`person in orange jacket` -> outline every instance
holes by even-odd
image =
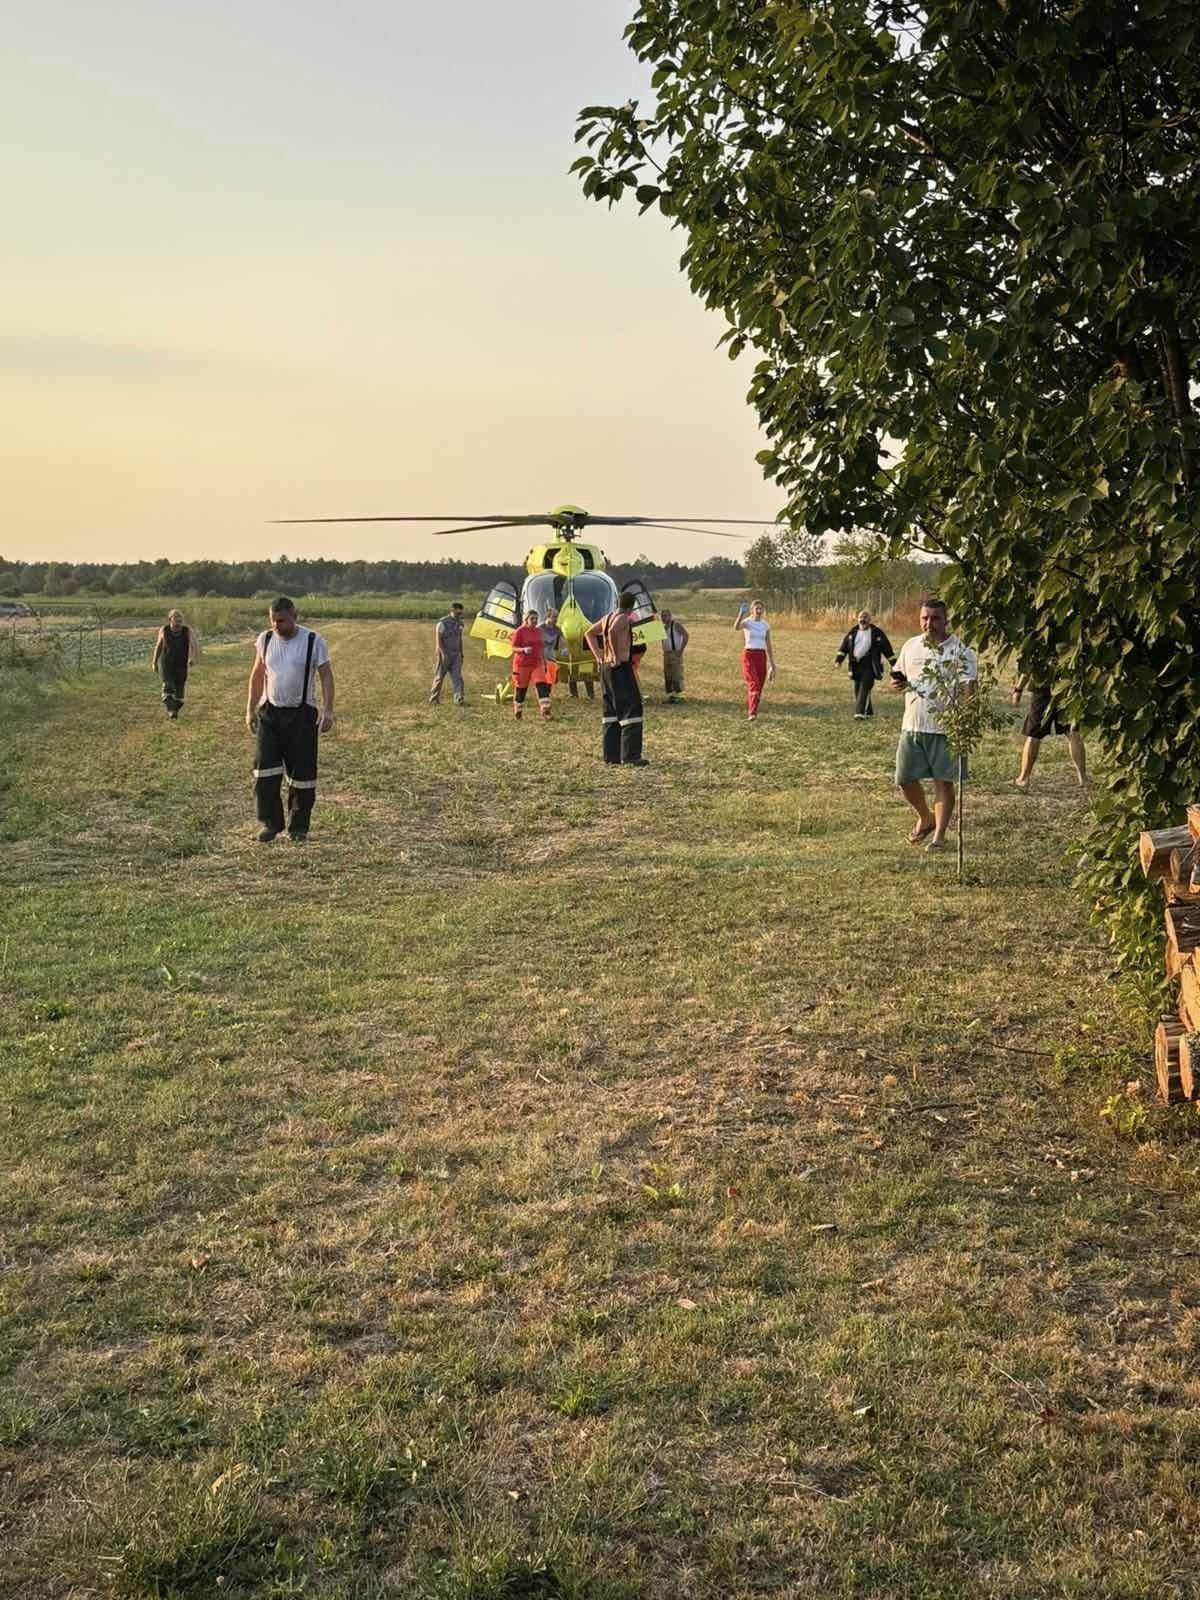
[[[544,671],[544,643],[536,609],[525,613],[523,624],[512,633],[512,677],[514,688],[514,716],[521,719],[529,686],[533,683],[543,719],[551,715],[550,686]]]

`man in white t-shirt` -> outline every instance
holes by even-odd
[[[294,602],[284,595],[272,603],[268,616],[270,626],[256,638],[254,663],[249,678],[246,725],[257,741],[253,774],[256,781],[256,814],[262,826],[258,842],[271,843],[285,828],[285,818],[279,790],[285,773],[288,781],[287,832],[294,843],[305,841],[316,794],[318,734],[331,730],[334,719],[334,678],[325,641],[320,635],[298,624]],[[321,680],[322,710],[316,710],[315,679]]]
[[[949,632],[945,602],[932,597],[923,602],[920,614],[921,634],[910,637],[901,648],[891,675],[890,690],[907,695],[896,759],[895,781],[919,818],[907,838],[913,845],[927,839],[926,850],[941,850],[955,807],[955,782],[959,765],[937,716],[942,707],[934,682],[926,676],[931,657],[948,663],[963,692],[970,694],[977,679],[977,655]],[[933,782],[934,806],[931,812],[922,783],[928,778]]]

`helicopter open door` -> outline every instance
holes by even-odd
[[[519,598],[517,588],[511,583],[502,579],[490,590],[470,629],[470,637],[482,639],[486,642],[486,651],[489,656],[511,656],[511,635],[519,623]]]
[[[640,578],[631,577],[622,584],[620,593],[633,595],[635,603],[631,618],[633,630],[632,637],[634,646],[644,646],[665,638],[666,630],[658,616],[654,602],[648,587]]]

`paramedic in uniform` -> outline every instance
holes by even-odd
[[[331,730],[334,719],[334,679],[324,638],[298,623],[294,601],[282,596],[269,607],[269,628],[258,636],[248,690],[246,724],[256,738],[255,766],[256,814],[262,826],[258,841],[268,843],[285,829],[285,817],[279,789],[285,773],[288,781],[287,830],[294,843],[302,842],[307,834],[316,790],[318,734]],[[317,677],[322,688],[322,711],[318,713],[314,691]]]
[[[602,754],[606,763],[643,767],[650,764],[642,756],[643,728],[643,702],[632,661],[633,629],[631,614],[636,603],[633,594],[622,594],[617,609],[593,624],[585,633],[584,640],[598,662],[602,685],[603,707]]]

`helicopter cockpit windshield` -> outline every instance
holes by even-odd
[[[616,585],[607,573],[585,572],[576,575],[571,581],[571,591],[576,604],[590,622],[596,621],[617,607],[618,593]],[[548,571],[535,574],[527,579],[522,592],[522,611],[536,610],[541,617],[549,608],[561,609],[566,595],[567,580],[559,575]]]

